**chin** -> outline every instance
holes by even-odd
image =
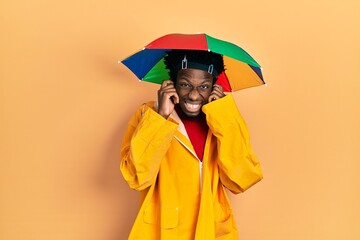
[[[200,112],[192,113],[184,112],[185,115],[190,118],[194,118],[198,116],[199,116]]]

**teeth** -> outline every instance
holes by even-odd
[[[189,109],[193,109],[194,110],[199,108],[200,106],[200,104],[194,104],[186,103],[186,105]]]

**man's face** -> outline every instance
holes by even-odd
[[[189,68],[180,70],[177,75],[176,86],[176,90],[179,97],[179,104],[182,110],[186,116],[190,117],[194,117],[198,116],[201,112],[201,108],[204,104],[208,103],[208,99],[212,91],[213,83],[213,76],[209,73],[203,70],[193,69]]]

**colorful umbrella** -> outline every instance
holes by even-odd
[[[126,66],[141,80],[160,84],[164,79],[170,79],[168,72],[163,61],[167,51],[174,49],[195,50],[211,51],[223,55],[224,62],[226,70],[219,75],[217,83],[222,85],[225,92],[229,92],[265,84],[262,74],[260,65],[246,52],[237,45],[212,37],[206,34],[169,34],[161,37],[155,40],[146,46],[140,51],[123,60],[122,63]]]

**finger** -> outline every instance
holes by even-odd
[[[226,95],[221,91],[216,89],[214,89],[211,93],[211,95],[214,95],[220,98]]]
[[[177,95],[176,91],[173,87],[172,89],[162,90],[158,92],[158,95],[162,98],[168,99],[175,95]]]
[[[215,84],[214,83],[213,88],[218,89],[221,91],[223,91],[223,90],[222,86],[218,84]]]
[[[223,91],[223,89],[221,85],[215,84],[213,87],[213,91],[214,91],[220,94],[221,95],[225,95]]]
[[[213,90],[213,93],[212,91],[211,95],[215,95],[216,97],[221,98],[225,96],[225,93],[218,90]]]
[[[164,94],[172,93],[176,93],[176,89],[171,85],[168,86],[163,88],[160,88],[158,91],[158,95],[160,96],[164,96]]]
[[[178,104],[179,102],[179,97],[176,91],[175,90],[175,94],[170,98],[172,99],[174,104]]]
[[[157,91],[161,92],[174,91],[176,91],[176,90],[173,84],[171,83],[170,83],[166,86],[162,87]]]
[[[218,99],[218,96],[215,94],[211,94],[208,99],[208,101],[209,103],[213,101]]]
[[[175,88],[173,87],[169,87],[162,89],[159,93],[161,94],[159,95],[166,96],[174,96],[172,95],[177,94],[177,92]]]
[[[212,102],[213,101],[221,98],[225,96],[225,94],[219,90],[213,90],[213,91],[210,95],[208,99],[208,102]]]
[[[173,86],[173,81],[171,80],[164,80],[161,85],[161,88],[164,88],[171,85]]]
[[[158,91],[158,95],[163,96],[164,94],[171,93],[175,93],[176,91],[176,89],[172,87],[168,87],[168,88],[159,89]]]

